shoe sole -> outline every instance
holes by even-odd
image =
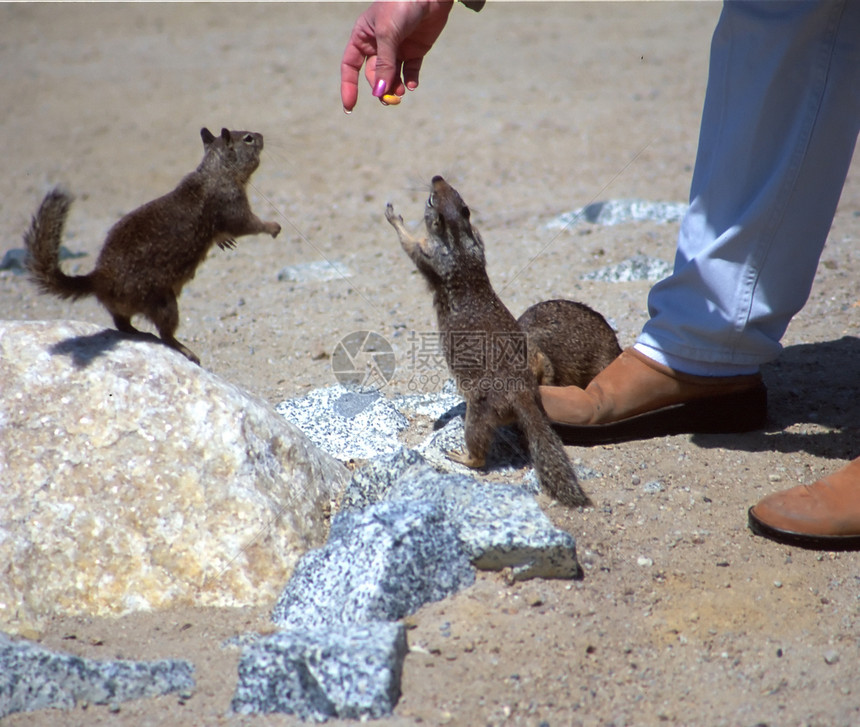
[[[767,390],[763,383],[745,391],[714,397],[703,398],[666,407],[608,424],[583,426],[552,422],[552,426],[566,445],[589,445],[613,443],[679,434],[738,433],[762,429],[765,425],[767,413]]]
[[[748,512],[748,527],[755,534],[782,544],[814,550],[836,551],[855,550],[860,549],[860,535],[838,536],[816,535],[778,529],[768,525],[756,517],[751,506]]]

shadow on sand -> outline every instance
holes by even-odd
[[[836,340],[787,347],[776,361],[763,368],[763,376],[768,389],[768,424],[764,430],[742,434],[724,435],[694,435],[692,442],[704,448],[721,448],[748,451],[805,452],[820,457],[836,459],[852,459],[860,455],[860,345],[860,338],[847,336]],[[817,425],[812,432],[785,430],[799,424]]]

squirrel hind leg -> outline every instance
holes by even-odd
[[[479,408],[472,403],[467,403],[464,427],[465,449],[452,451],[447,454],[448,458],[474,469],[479,469],[485,466],[488,453],[491,445],[494,432],[496,427],[490,420],[488,412],[478,411]]]
[[[175,338],[175,333],[179,325],[179,315],[176,295],[171,291],[167,291],[160,298],[156,304],[152,304],[146,312],[146,316],[152,321],[158,331],[160,337],[165,344],[179,352],[195,364],[200,365],[200,359],[195,353]]]
[[[121,332],[131,334],[136,334],[141,332],[131,324],[131,320],[129,316],[113,312],[111,312],[115,327]]]

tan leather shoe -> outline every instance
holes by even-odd
[[[836,472],[821,479],[809,486],[803,485],[769,495],[749,510],[749,526],[754,533],[787,544],[820,549],[835,550],[860,548],[860,457]]]
[[[726,377],[704,377],[682,373],[655,362],[633,348],[625,350],[584,389],[576,387],[540,387],[543,405],[556,430],[566,444],[590,444],[622,441],[682,433],[724,433],[748,431],[764,427],[768,398],[760,374]]]

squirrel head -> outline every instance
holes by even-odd
[[[469,208],[456,190],[452,187],[440,176],[435,176],[431,183],[431,191],[425,207],[424,218],[428,236],[424,251],[436,272],[444,279],[456,276],[473,274],[477,271],[484,272],[486,267],[484,245],[481,236],[471,223]]]
[[[256,132],[237,130],[222,128],[220,136],[217,137],[205,127],[200,132],[205,151],[201,167],[224,169],[228,170],[234,174],[242,181],[246,181],[259,165],[261,152],[264,144],[262,135]]]

